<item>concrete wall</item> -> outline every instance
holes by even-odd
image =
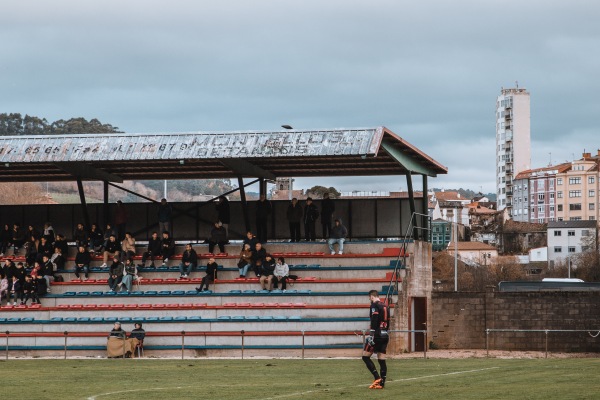
[[[597,310],[600,306],[600,293],[588,292],[530,292],[508,293],[490,292],[436,292],[432,294],[432,341],[441,348],[452,349],[486,348],[486,329],[590,330],[595,335],[600,329],[600,315]],[[544,351],[546,345],[544,332],[505,332],[489,334],[489,349]],[[594,338],[586,332],[579,333],[548,333],[548,350],[565,352],[600,351],[600,337]]]

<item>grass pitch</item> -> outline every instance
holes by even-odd
[[[155,359],[71,360],[12,360],[0,362],[2,373],[2,397],[10,399],[83,399],[96,400],[145,399],[301,399],[388,399],[392,398],[411,399],[600,399],[600,359],[418,359],[388,360],[388,382],[385,389],[376,391],[367,389],[372,380],[361,359],[352,360],[325,359],[321,360],[159,360]]]

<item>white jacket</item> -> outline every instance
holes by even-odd
[[[289,272],[289,268],[287,264],[286,263],[282,264],[278,264],[280,263],[276,264],[274,272],[274,276],[279,277],[281,277],[288,276]]]

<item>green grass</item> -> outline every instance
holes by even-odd
[[[124,359],[102,360],[12,360],[0,362],[2,373],[2,397],[9,399],[95,399],[99,400],[140,399],[301,399],[475,399],[600,399],[600,359],[463,359],[458,360],[422,359],[388,360],[388,381],[385,391],[375,391],[366,389],[372,379],[361,359],[355,360],[189,360]]]

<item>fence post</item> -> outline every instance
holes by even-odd
[[[547,330],[545,330],[545,358],[549,357],[548,356],[548,335],[549,331]]]
[[[5,330],[6,338],[6,349],[5,353],[6,357],[6,360],[8,360],[9,352],[9,333],[11,333],[7,330],[6,332]]]
[[[67,357],[67,343],[68,331],[64,331],[64,358],[66,361]]]
[[[305,357],[305,330],[303,330],[301,331],[302,335],[302,359],[306,358]]]
[[[244,339],[245,331],[243,330],[241,330],[241,355],[242,361],[244,358]]]
[[[489,357],[489,329],[486,329],[486,357]]]
[[[184,344],[185,336],[185,331],[181,331],[182,340],[181,353],[181,357],[182,361],[184,359],[184,355],[185,343]]]
[[[423,330],[424,336],[424,359],[427,359],[427,344],[428,346],[427,337],[427,330],[425,330],[424,332]]]

